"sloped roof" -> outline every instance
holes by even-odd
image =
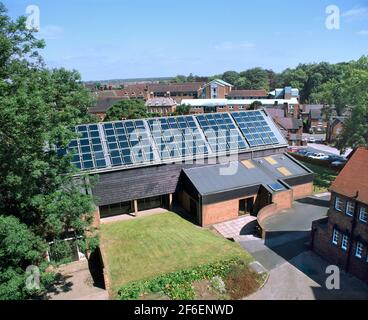
[[[164,84],[152,84],[148,86],[148,91],[151,92],[196,92],[201,88],[202,84],[201,82],[192,82],[190,83],[186,83],[178,84],[174,83]]]
[[[263,90],[232,90],[228,95],[228,97],[267,97],[268,95],[268,94],[265,90],[261,89]]]
[[[158,98],[154,98],[147,100],[146,105],[146,106],[151,107],[162,107],[173,106],[177,105],[177,102],[173,99],[169,97],[156,97]]]
[[[351,198],[354,198],[358,201],[364,203],[368,205],[368,147],[362,147],[355,150],[351,156],[349,160],[343,169],[332,184],[330,189],[335,192]]]
[[[302,125],[302,124],[301,120],[294,118],[284,117],[278,118],[280,117],[276,117],[275,120],[278,124],[286,130],[299,130]]]
[[[266,108],[265,110],[267,114],[271,116],[273,118],[283,118],[285,115],[285,111],[283,109],[279,108]]]
[[[310,115],[312,120],[318,120],[322,119],[322,110],[317,109],[314,109],[310,110]]]
[[[108,109],[114,105],[115,104],[123,100],[127,99],[128,98],[120,97],[112,97],[108,98],[102,98],[97,100],[96,105],[90,108],[89,107],[89,112],[92,113],[106,113]]]

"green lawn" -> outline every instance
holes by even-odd
[[[315,173],[314,184],[314,192],[316,193],[320,193],[327,192],[331,184],[336,178],[338,174],[338,172],[334,170],[316,165],[300,161],[301,163],[310,169]]]
[[[178,270],[237,256],[242,257],[248,262],[253,259],[240,246],[212,233],[211,231],[202,229],[185,220],[173,213],[165,213],[163,214],[110,224],[102,225],[100,234],[104,261],[108,272],[111,288],[114,292],[123,285],[131,281],[149,278],[162,274]]]

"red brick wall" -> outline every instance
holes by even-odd
[[[292,187],[293,191],[293,199],[296,200],[304,198],[313,194],[313,182],[309,183]]]
[[[281,210],[291,208],[293,203],[293,190],[288,190],[274,194],[272,198],[272,202],[276,204],[277,208],[277,210]]]
[[[213,204],[205,205],[202,208],[202,226],[206,226],[234,219],[239,216],[239,200],[253,198],[255,203],[258,195],[252,195],[254,196],[249,196],[245,198],[239,198],[227,201],[217,203]]]

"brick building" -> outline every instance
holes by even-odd
[[[273,121],[264,110],[228,113],[221,113],[120,121],[108,123],[91,124],[78,126],[77,131],[82,135],[72,142],[67,149],[76,152],[71,162],[85,174],[98,175],[98,181],[89,192],[95,197],[97,207],[95,215],[97,219],[124,214],[138,216],[140,211],[161,207],[171,209],[173,204],[184,208],[198,224],[204,226],[231,219],[245,213],[257,214],[262,207],[279,202],[281,206],[291,206],[292,200],[312,194],[313,187],[313,173],[286,153],[287,143]]]
[[[266,99],[270,96],[269,95],[266,90],[262,89],[260,90],[231,90],[231,92],[225,97],[228,99],[233,99],[237,100],[244,99]]]
[[[346,117],[333,117],[328,123],[327,127],[326,140],[327,142],[331,143],[335,142],[342,132],[344,127],[344,123],[346,119]]]
[[[317,133],[326,133],[327,131],[327,120],[323,114],[321,110],[316,109],[312,109],[309,113],[308,120],[308,127],[310,131],[310,132]]]
[[[149,112],[163,115],[165,116],[174,113],[176,110],[177,102],[173,99],[170,97],[161,97],[159,98],[154,98],[148,99],[145,105],[147,106]]]
[[[315,221],[312,227],[312,246],[314,251],[332,263],[337,265],[346,271],[351,273],[366,282],[368,282],[368,148],[358,148],[349,157],[349,161],[338,176],[331,186],[331,201],[327,218]]]
[[[203,99],[225,99],[227,95],[229,95],[232,90],[233,87],[234,86],[224,81],[219,79],[215,79],[208,83],[203,86],[200,90],[200,98]]]

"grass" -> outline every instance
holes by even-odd
[[[334,170],[313,164],[300,161],[300,162],[311,170],[315,173],[314,184],[314,193],[320,193],[327,192],[329,187],[330,187],[332,182],[337,178],[338,172]]]
[[[252,260],[251,256],[244,251],[239,245],[214,234],[210,231],[196,226],[173,213],[165,213],[163,214],[110,224],[102,225],[100,234],[103,258],[107,268],[111,289],[114,294],[123,285],[133,281],[152,278],[167,273],[234,257],[239,257],[248,263]]]

